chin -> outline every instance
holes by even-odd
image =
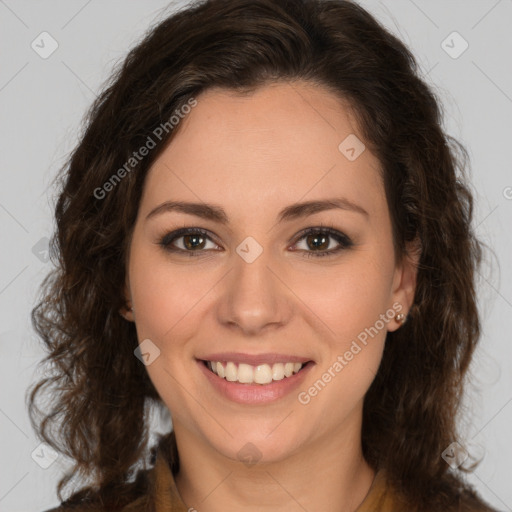
[[[258,463],[278,463],[294,455],[300,448],[301,443],[299,439],[295,439],[288,430],[283,430],[280,436],[276,431],[269,435],[260,428],[256,429],[247,429],[243,431],[239,429],[234,437],[225,436],[222,440],[212,440],[210,441],[215,450],[224,456],[234,461],[242,462],[248,466]]]

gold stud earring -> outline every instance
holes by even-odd
[[[134,313],[133,307],[128,305],[126,305],[125,313],[121,312],[120,311],[121,316],[123,316],[126,320],[130,320],[127,317],[127,313],[131,312]]]
[[[396,319],[399,323],[404,324],[406,320],[406,315],[402,313],[398,313],[400,314],[396,315]]]

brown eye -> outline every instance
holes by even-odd
[[[185,235],[181,238],[183,238],[183,244],[187,249],[191,249],[204,248],[205,242],[206,239],[201,235]]]
[[[329,243],[330,236],[322,233],[323,234],[306,235],[306,242],[309,247],[313,249],[327,250]]]
[[[212,249],[216,250],[218,247],[211,239],[207,232],[198,228],[184,228],[167,234],[159,241],[159,245],[169,252],[185,254],[188,256],[195,256]],[[209,241],[214,247],[206,247]]]
[[[353,243],[349,237],[342,233],[332,228],[310,228],[304,231],[298,240],[298,242],[304,241],[302,247],[298,247],[298,250],[304,251],[304,256],[311,257],[319,257],[332,255],[344,249],[347,249],[353,246]],[[295,246],[299,245],[296,242]]]

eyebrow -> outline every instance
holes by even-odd
[[[356,212],[367,217],[369,216],[368,212],[362,207],[344,198],[335,198],[331,199],[311,201],[293,204],[284,208],[278,215],[278,222],[289,221],[323,211],[334,209],[338,209]],[[222,224],[229,224],[229,219],[224,209],[217,205],[202,203],[175,201],[167,201],[155,207],[146,217],[146,220],[163,213],[176,211],[206,219]]]

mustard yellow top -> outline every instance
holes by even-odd
[[[127,499],[124,504],[118,503],[108,509],[97,502],[88,504],[82,503],[73,505],[65,503],[46,512],[103,512],[107,510],[115,510],[123,512],[193,512],[194,508],[186,506],[182,500],[177,489],[171,465],[171,460],[179,460],[173,431],[158,444],[154,459],[155,463],[153,467],[142,474],[142,486],[132,500]],[[365,498],[355,512],[412,512],[411,507],[405,504],[386,478],[385,470],[381,470],[376,473],[375,478]],[[462,493],[448,508],[444,508],[442,512],[482,512],[495,510],[483,503],[471,489],[465,489]]]

